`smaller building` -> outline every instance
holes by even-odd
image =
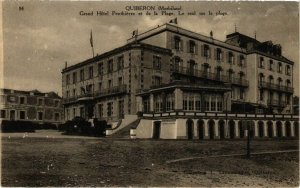
[[[8,89],[0,89],[0,120],[25,121],[29,121],[36,122],[42,124],[44,123],[61,124],[63,119],[63,109],[60,96],[54,92],[43,93],[37,90],[28,91],[24,91]]]

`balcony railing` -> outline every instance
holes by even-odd
[[[284,101],[282,101],[271,99],[273,100],[268,100],[268,105],[275,106],[279,106],[283,107],[287,105],[288,104]]]
[[[247,87],[249,84],[248,80],[241,78],[237,77],[233,77],[230,79],[228,75],[226,75],[215,73],[210,72],[196,69],[192,68],[182,67],[175,67],[173,71],[175,73],[177,73],[185,75],[193,76],[205,79],[212,80],[216,81],[225,82],[231,83],[236,85],[245,86]]]
[[[285,92],[293,93],[293,88],[289,86],[283,86],[281,85],[268,82],[259,81],[258,84],[260,88],[264,88],[274,90]]]
[[[105,96],[118,94],[122,93],[126,93],[127,91],[127,85],[119,85],[121,86],[117,86],[109,88],[108,88],[95,92],[94,97],[96,98]]]
[[[117,86],[109,88],[108,88],[92,93],[91,92],[87,93],[74,97],[68,98],[64,98],[63,101],[64,104],[73,103],[80,100],[87,98],[87,99],[92,100],[96,98],[113,95],[124,93],[128,92],[127,91],[127,85],[120,85],[122,86]]]

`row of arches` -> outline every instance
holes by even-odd
[[[227,129],[225,125],[225,120],[218,120],[217,123],[213,120],[208,120],[206,126],[204,120],[197,120],[198,135],[199,139],[220,139],[231,138],[229,139],[238,138],[244,138],[248,135],[246,135],[247,126],[253,127],[249,133],[252,138],[255,136],[260,138],[267,137],[271,138],[276,137],[290,137],[294,136],[299,137],[299,127],[298,122],[294,122],[294,126],[293,127],[290,121],[286,121],[284,124],[280,121],[273,122],[271,121],[263,122],[265,121],[257,121],[257,130],[253,130],[255,126],[254,127],[255,121],[239,121],[229,120]],[[186,120],[187,134],[187,139],[193,139],[195,134],[194,125],[194,121],[190,119]],[[205,130],[205,126],[207,129],[207,135],[206,137]],[[293,131],[294,135],[291,135]],[[237,127],[236,125],[237,122]]]

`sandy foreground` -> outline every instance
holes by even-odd
[[[2,133],[2,186],[183,186],[187,187],[194,186],[273,186],[299,186],[299,153],[295,152],[257,155],[253,155],[250,160],[242,156],[212,157],[218,155],[245,153],[246,140],[226,141],[207,141],[167,140],[135,140],[66,136],[56,131],[45,130],[34,133]],[[298,140],[263,140],[252,142],[252,152],[298,150],[299,146]],[[196,159],[167,163],[167,161],[189,157],[204,157]]]

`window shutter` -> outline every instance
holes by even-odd
[[[202,43],[201,48],[201,55],[203,58],[204,54],[204,45]]]

